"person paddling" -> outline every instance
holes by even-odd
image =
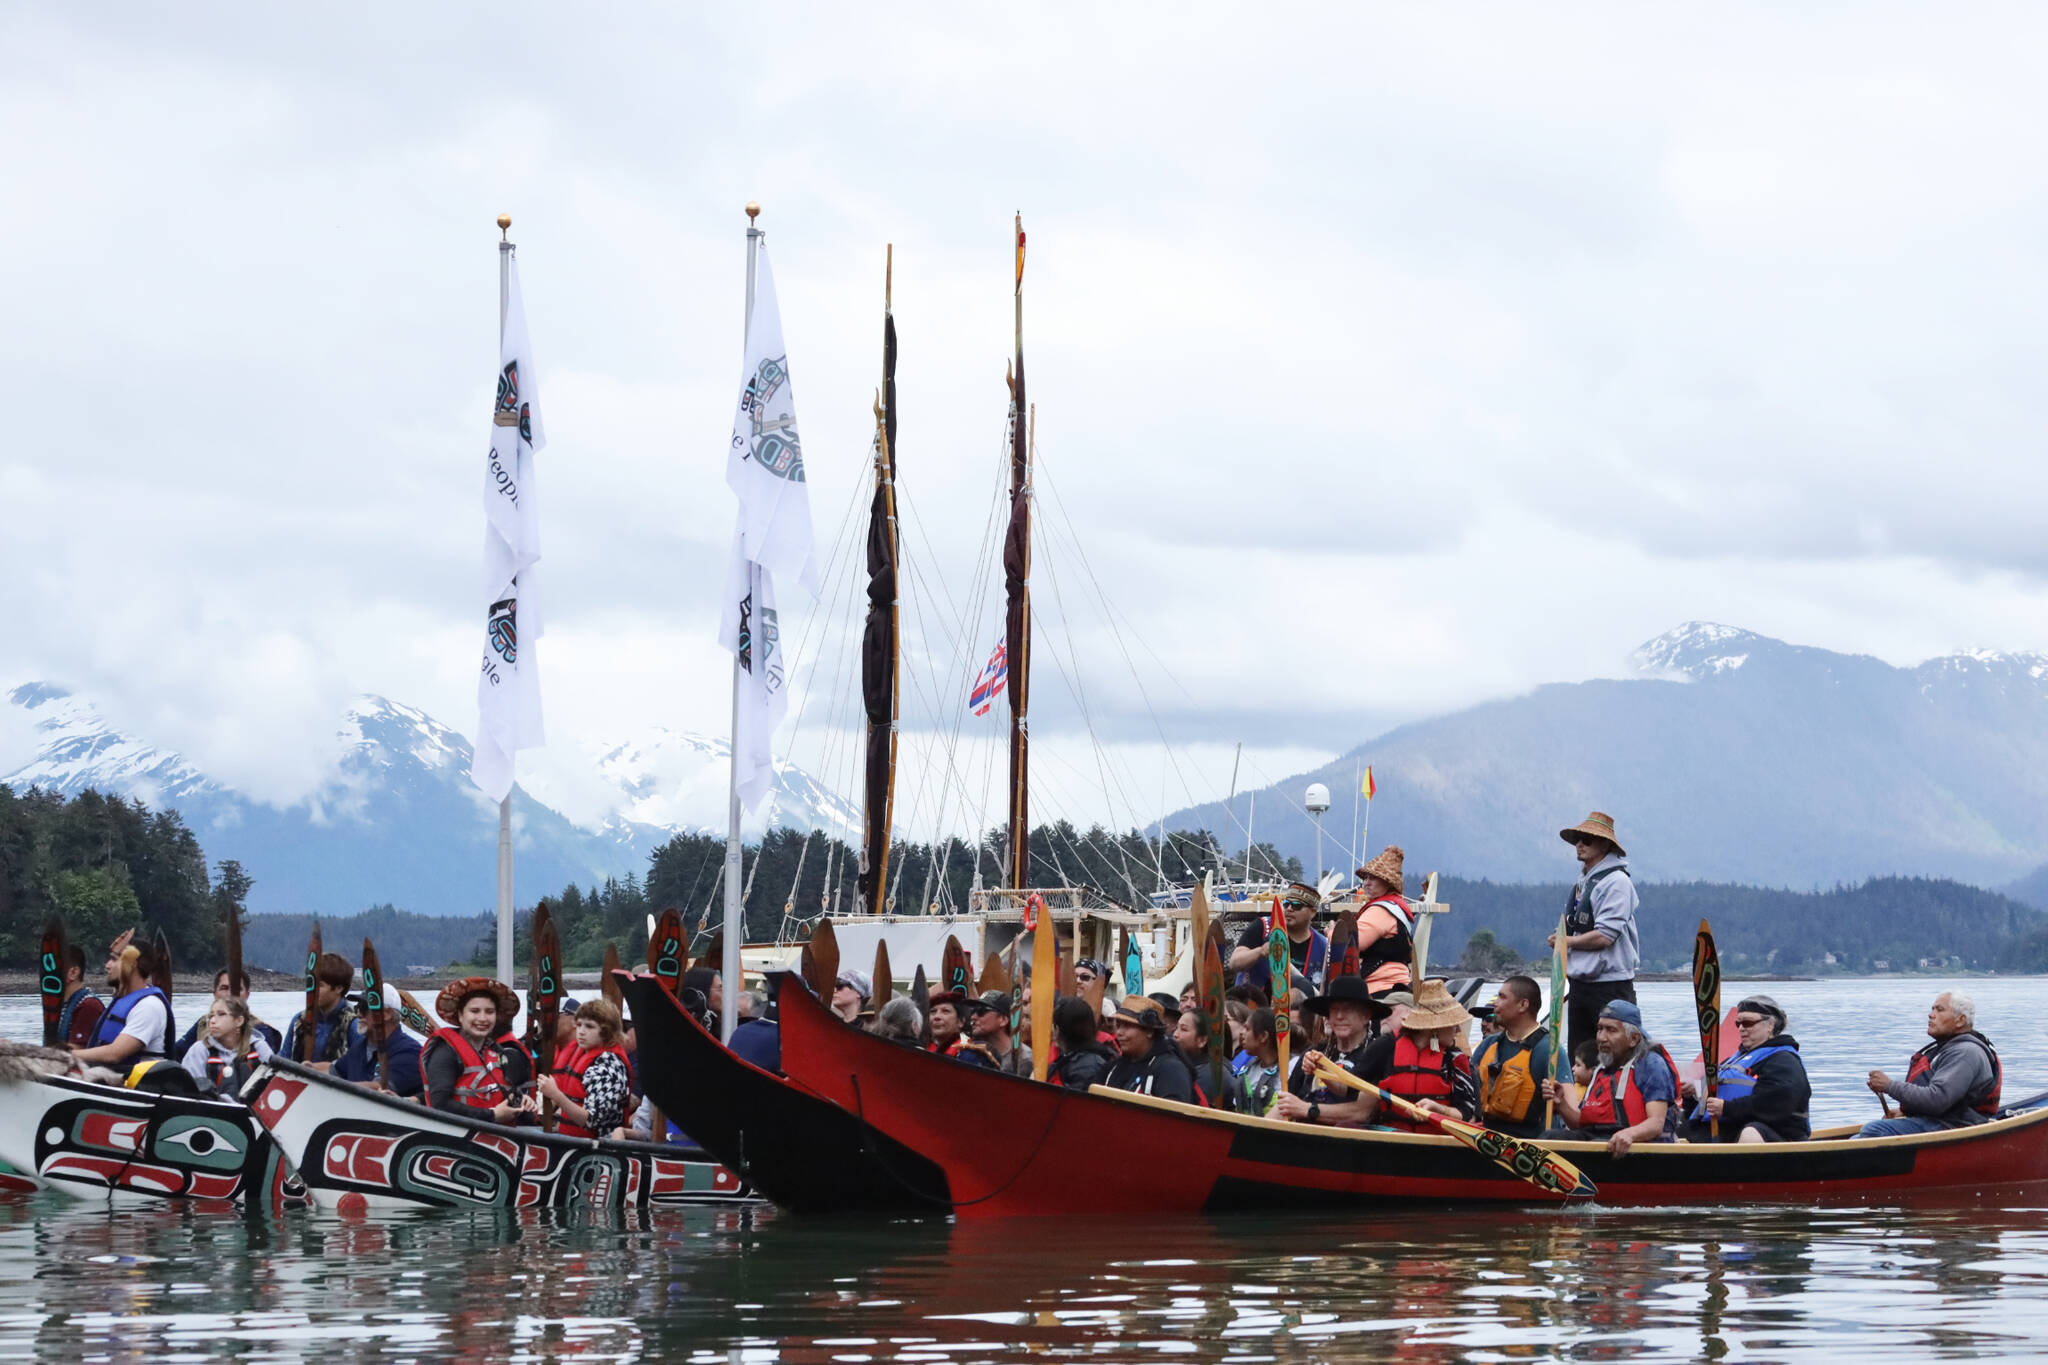
[[[1693,1106],[1685,1136],[1692,1142],[1712,1141],[1717,1119],[1720,1141],[1750,1143],[1801,1141],[1810,1136],[1809,1109],[1811,1088],[1796,1039],[1786,1032],[1787,1015],[1772,997],[1760,995],[1745,998],[1735,1007],[1740,1051],[1718,1066],[1715,1096],[1697,1102],[1695,1087],[1688,1081],[1682,1089],[1682,1097]]]
[[[1370,1097],[1322,1083],[1314,1078],[1311,1058],[1321,1058],[1372,1081],[1379,1078],[1365,1074],[1372,1043],[1370,1023],[1391,1013],[1390,1003],[1374,997],[1363,977],[1345,974],[1332,981],[1327,991],[1303,1003],[1304,1012],[1327,1019],[1330,1037],[1323,1050],[1302,1053],[1271,1110],[1271,1116],[1292,1121],[1335,1126],[1360,1126],[1370,1120],[1373,1102]]]
[[[517,1097],[506,1076],[499,1041],[501,1021],[517,1013],[519,1000],[509,987],[485,977],[473,976],[448,984],[437,996],[435,1010],[446,1023],[429,1038],[422,1056],[429,1107],[474,1119],[511,1123],[537,1110],[531,1098]]]
[[[1543,1082],[1551,1078],[1555,1042],[1540,1022],[1541,990],[1532,977],[1517,974],[1502,981],[1493,1004],[1493,1021],[1498,1030],[1484,1037],[1472,1061],[1478,1092],[1480,1122],[1490,1129],[1520,1137],[1539,1137],[1544,1126]]]
[[[106,962],[106,978],[115,998],[96,1026],[91,1046],[74,1049],[74,1057],[80,1064],[126,1067],[165,1059],[170,1032],[169,997],[151,982],[158,965],[154,951],[149,945],[129,942],[125,933],[113,944]]]
[[[1912,1055],[1905,1079],[1896,1081],[1881,1070],[1870,1071],[1867,1084],[1874,1094],[1897,1101],[1901,1115],[1869,1121],[1855,1136],[1866,1138],[1926,1132],[1976,1125],[1998,1115],[2002,1092],[2002,1065],[1989,1039],[1975,1028],[1976,1009],[1972,998],[1959,992],[1943,992],[1931,1006],[1925,1028],[1932,1042]]]

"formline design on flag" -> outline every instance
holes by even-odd
[[[815,599],[818,583],[808,491],[775,290],[764,243],[757,243],[755,294],[748,323],[743,376],[727,462],[727,481],[740,502],[721,615],[720,641],[736,660],[733,746],[734,784],[743,809],[752,810],[768,792],[774,780],[773,740],[788,710],[787,675],[775,594],[775,578],[792,579]]]
[[[797,582],[813,599],[817,596],[819,571],[813,556],[813,532],[802,448],[795,415],[790,371],[780,326],[778,306],[766,245],[757,245],[757,287],[748,332],[743,377],[727,463],[726,481],[739,498],[739,536],[746,557],[784,580]]]
[[[541,556],[534,455],[546,445],[534,365],[515,259],[508,263],[506,307],[484,487],[486,515],[483,584],[485,631],[478,684],[479,725],[473,752],[471,780],[494,801],[503,801],[513,785],[516,751],[544,744],[536,643],[543,631],[536,565]]]
[[[972,688],[969,703],[975,715],[987,715],[991,709],[993,702],[1007,680],[1008,672],[1007,642],[999,639],[984,668]]]

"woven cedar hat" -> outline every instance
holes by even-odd
[[[508,1028],[519,1009],[519,999],[509,987],[491,978],[480,976],[471,976],[449,983],[440,990],[435,1003],[435,1012],[444,1021],[452,1025],[457,1024],[460,1009],[469,997],[481,994],[490,995],[498,1007],[500,1028]]]
[[[1404,892],[1405,886],[1403,868],[1404,853],[1400,846],[1388,846],[1380,855],[1355,870],[1355,875],[1361,879],[1377,878],[1398,893]]]
[[[1626,851],[1618,841],[1612,817],[1602,812],[1593,811],[1579,825],[1562,829],[1559,835],[1565,842],[1575,844],[1580,836],[1590,836],[1604,840],[1612,846],[1616,854],[1626,857]]]
[[[1462,1026],[1470,1022],[1472,1016],[1449,991],[1445,982],[1434,978],[1423,982],[1415,992],[1415,1003],[1403,1020],[1401,1026],[1408,1029],[1427,1030],[1450,1026]]]

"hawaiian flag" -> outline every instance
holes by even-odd
[[[999,640],[974,685],[968,702],[977,716],[988,714],[996,697],[1008,679],[1007,642]]]

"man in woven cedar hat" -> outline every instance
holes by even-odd
[[[1636,1002],[1634,983],[1640,958],[1636,914],[1639,902],[1611,816],[1595,810],[1580,824],[1560,830],[1561,839],[1572,845],[1582,870],[1566,906],[1567,971],[1570,982],[1567,1020],[1570,1049],[1575,1052],[1582,1041],[1595,1038],[1602,1009],[1613,1000]],[[1556,933],[1547,940],[1555,951]]]

